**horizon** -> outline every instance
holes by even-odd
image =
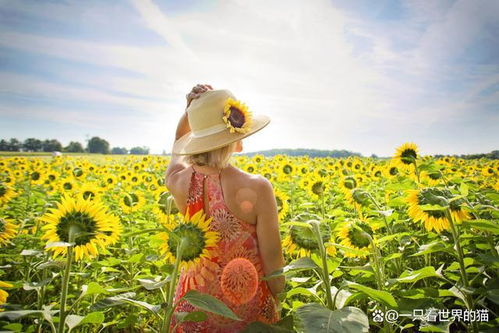
[[[229,89],[256,114],[268,114],[272,120],[268,127],[245,141],[248,152],[275,149],[299,149],[346,150],[364,155],[391,156],[397,147],[406,142],[418,144],[421,155],[450,155],[479,154],[496,150],[499,137],[499,1],[444,0],[431,2],[385,0],[374,3],[367,0],[352,2],[318,0],[313,2],[293,1],[163,1],[141,0],[119,1],[0,1],[0,133],[7,138],[25,139],[46,137],[59,140],[65,147],[71,140],[82,143],[94,136],[103,137],[113,147],[148,147],[153,155],[171,151],[176,125],[185,107],[185,96],[196,83],[210,84],[216,89]],[[280,15],[285,7],[287,15]]]

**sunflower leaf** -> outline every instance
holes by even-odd
[[[70,247],[75,245],[75,243],[64,242],[60,241],[62,242],[51,242],[46,244],[45,249],[47,249],[55,247]]]
[[[299,320],[297,324],[299,328],[305,332],[324,333],[349,333],[368,332],[369,328],[369,322],[368,318],[364,312],[358,308],[348,306],[336,311],[332,311],[316,303],[311,303],[300,307],[295,311]]]
[[[382,303],[391,308],[394,309],[398,308],[398,305],[394,297],[388,292],[371,288],[355,282],[345,281],[346,285],[350,288],[355,289],[376,300],[381,303]]]
[[[189,290],[181,299],[185,300],[192,305],[202,310],[217,314],[230,319],[241,321],[241,319],[229,308],[222,302],[216,298],[210,295],[199,292],[195,290]]]

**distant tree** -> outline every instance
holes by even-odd
[[[130,149],[130,154],[142,155],[146,155],[149,154],[149,148],[144,146],[142,147],[134,147]]]
[[[9,143],[9,142],[4,139],[1,139],[0,142],[0,151],[8,151]]]
[[[11,138],[8,145],[7,150],[10,151],[20,151],[22,144],[19,140],[15,138]]]
[[[85,151],[81,143],[80,142],[72,141],[67,145],[69,146],[63,147],[64,151],[68,152],[81,153]]]
[[[37,152],[41,150],[42,148],[42,141],[38,139],[34,138],[29,138],[24,141],[23,146],[24,150],[27,151]]]
[[[491,159],[499,159],[499,150],[494,150],[489,154]]]
[[[102,139],[99,137],[92,137],[88,142],[87,149],[89,153],[94,153],[109,154],[109,144],[106,140]]]
[[[124,147],[113,147],[111,151],[111,154],[128,154],[128,150]]]
[[[53,139],[49,140],[47,139],[42,142],[42,150],[45,152],[62,151],[62,145],[59,141],[55,139]]]
[[[373,158],[378,158],[378,156],[377,155],[373,153],[373,155],[372,153],[370,157]]]

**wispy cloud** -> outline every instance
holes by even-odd
[[[149,0],[134,0],[126,5],[92,2],[85,6],[78,2],[57,3],[33,2],[0,3],[0,11],[15,11],[18,17],[29,17],[31,23],[21,21],[0,30],[0,56],[15,50],[34,57],[40,55],[86,65],[82,67],[57,67],[52,77],[16,72],[8,65],[0,65],[0,107],[0,113],[11,112],[15,98],[28,97],[40,103],[20,111],[24,104],[18,103],[20,121],[36,110],[59,112],[57,100],[75,103],[73,118],[80,124],[93,117],[111,117],[118,128],[143,128],[148,145],[156,152],[169,149],[176,124],[184,106],[184,96],[195,83],[210,83],[216,88],[228,88],[256,112],[267,113],[273,120],[267,129],[248,139],[245,149],[253,150],[281,147],[308,147],[326,149],[349,149],[367,154],[390,155],[396,145],[409,140],[418,141],[424,153],[460,153],[495,149],[499,128],[489,123],[497,118],[498,101],[499,56],[498,46],[497,1],[445,1],[433,2],[407,1],[394,10],[387,2],[379,2],[279,1],[219,1],[206,8],[184,6],[180,9],[162,2]],[[484,133],[468,132],[462,127],[474,116],[482,119]],[[38,19],[68,28],[62,31],[30,28]],[[115,132],[112,145],[122,145],[125,140]],[[130,38],[119,32],[118,26],[127,27]],[[434,129],[449,127],[446,133]],[[126,117],[115,116],[121,109]],[[456,132],[463,132],[458,139],[452,135]],[[101,71],[104,67],[118,71]]]

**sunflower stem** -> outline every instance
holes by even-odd
[[[67,246],[67,257],[64,275],[62,282],[61,288],[60,307],[59,320],[57,333],[63,333],[65,329],[66,309],[67,294],[69,285],[69,280],[71,268],[73,257],[73,245]],[[68,234],[69,243],[73,244],[75,237],[75,227],[71,226],[69,229]]]
[[[469,285],[468,279],[466,273],[464,261],[464,254],[462,249],[460,245],[458,232],[456,227],[454,224],[449,208],[448,207],[445,211],[446,216],[449,222],[451,228],[451,232],[453,237],[458,256],[458,260],[460,268],[463,284],[466,288],[470,286]]]
[[[417,178],[419,184],[421,183],[420,178],[419,170],[417,165],[416,158],[415,160],[414,158],[413,163],[415,167],[415,170]]]
[[[327,264],[327,257],[320,230],[318,221],[312,221],[313,230],[317,239],[320,254],[322,263],[322,279],[325,286],[327,301],[328,308],[332,311],[334,311],[334,304],[332,296],[328,269]]]
[[[183,250],[186,242],[184,238],[182,238],[177,247],[175,264],[171,276],[170,283],[168,292],[167,297],[167,306],[166,310],[165,319],[162,323],[160,332],[170,333],[171,319],[176,305],[173,304],[173,301],[178,272],[181,260]]]

